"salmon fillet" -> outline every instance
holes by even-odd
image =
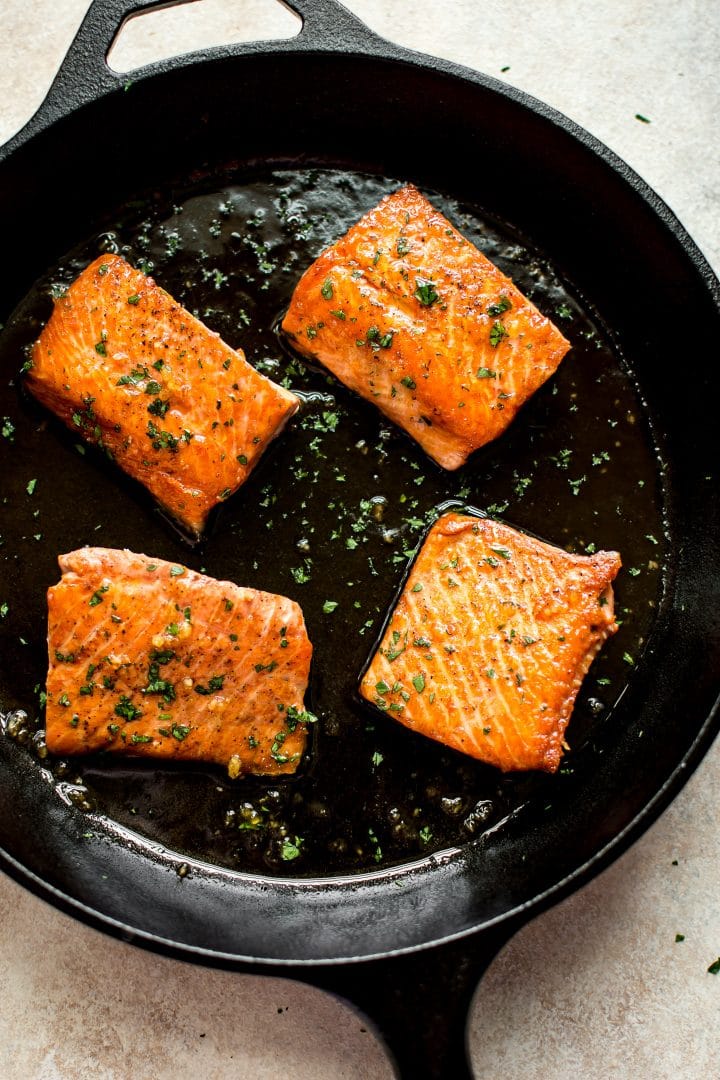
[[[413,187],[408,185],[385,198],[310,266],[296,287],[282,327],[300,353],[324,365],[350,388],[378,406],[385,415],[408,432],[436,462],[448,470],[460,467],[474,450],[502,434],[522,405],[555,371],[570,345],[557,328],[471,243]]]
[[[572,555],[492,520],[451,513],[441,517],[429,532],[360,687],[362,696],[413,730],[506,771],[536,769],[555,772],[560,760],[564,735],[580,685],[603,642],[616,631],[611,584],[622,564],[617,552],[599,552],[591,556]]]
[[[159,501],[191,534],[200,535],[210,509],[228,497],[246,480],[265,448],[299,406],[297,397],[271,382],[247,363],[242,352],[230,348],[150,279],[117,255],[104,255],[84,270],[55,305],[54,311],[33,348],[27,384],[31,393],[87,441],[100,447],[128,473],[145,485]]]
[[[211,762],[227,766],[230,775],[294,773],[306,745],[307,722],[314,719],[303,707],[312,651],[300,607],[290,599],[219,581],[183,567],[125,550],[85,548],[58,557],[63,578],[48,590],[49,619],[46,736],[49,751],[64,755],[103,751],[162,758]]]

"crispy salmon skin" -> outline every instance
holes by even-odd
[[[266,447],[300,405],[296,396],[276,385],[251,367],[240,350],[233,350],[150,279],[117,255],[104,255],[87,267],[55,304],[54,311],[33,348],[27,386],[33,394],[84,439],[99,446],[129,474],[144,484],[160,502],[193,536],[201,533],[210,509],[228,497],[245,481]]]
[[[435,461],[448,470],[459,468],[473,451],[501,435],[526,400],[554,373],[570,345],[558,329],[471,243],[413,187],[408,185],[385,198],[311,265],[298,283],[282,325],[297,351],[326,367],[351,389],[362,395],[411,435]]]
[[[591,556],[573,555],[491,520],[450,512],[439,519],[429,532],[360,687],[362,696],[413,730],[506,771],[536,769],[552,772],[559,766],[566,729],[580,685],[603,642],[618,629],[614,617],[612,583],[622,563],[617,552],[599,552]]]
[[[230,775],[294,773],[306,746],[308,720],[314,719],[303,707],[312,652],[300,607],[290,599],[219,581],[186,568],[125,550],[85,548],[58,557],[63,578],[48,591],[49,618],[46,735],[49,751],[63,755],[102,751],[170,759],[211,762],[227,766]]]

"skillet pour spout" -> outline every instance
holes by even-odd
[[[216,47],[149,66],[126,77],[111,71],[105,59],[124,20],[163,5],[157,0],[95,0],[39,113],[0,152],[0,227],[14,254],[1,271],[0,320],[15,334],[11,312],[52,266],[72,270],[71,253],[83,236],[104,234],[127,207],[156,193],[187,198],[286,170],[334,170],[384,181],[408,180],[462,206],[477,207],[542,253],[599,326],[618,365],[606,374],[615,397],[633,393],[653,472],[646,487],[657,521],[658,586],[646,635],[616,701],[585,739],[577,738],[569,774],[548,780],[551,798],[529,799],[498,828],[429,859],[355,875],[294,878],[224,870],[210,858],[190,860],[191,873],[177,876],[185,858],[171,836],[145,839],[110,814],[86,812],[59,797],[48,771],[19,744],[0,738],[0,845],[3,868],[28,888],[74,916],[132,943],[199,963],[301,978],[353,1002],[378,1022],[402,1074],[412,1078],[469,1076],[463,1028],[474,985],[496,951],[520,924],[595,875],[646,829],[686,781],[718,731],[720,634],[715,613],[720,570],[718,487],[706,482],[717,461],[715,404],[720,389],[717,365],[698,351],[691,381],[662,377],[678,361],[667,326],[683,326],[692,310],[693,336],[702,343],[720,338],[720,287],[705,260],[669,209],[622,161],[571,121],[520,92],[483,75],[406,50],[376,36],[335,0],[293,0],[287,4],[304,22],[296,39]],[[34,494],[48,539],[29,568],[7,540],[8,600],[30,647],[17,647],[18,624],[0,621],[0,647],[9,658],[0,683],[0,709],[33,708],[32,687],[44,678],[44,590],[57,578],[56,553],[91,542],[108,477],[101,462],[84,459],[34,412],[13,380],[5,379],[0,411],[19,415],[18,442],[37,455],[52,442],[63,465]],[[133,515],[111,511],[103,519],[103,540],[181,561],[190,557],[134,492],[117,487],[117,498]],[[12,463],[5,471],[8,537],[27,535],[25,477]],[[196,558],[221,570],[238,544],[229,528],[217,528]],[[649,543],[629,501],[618,499],[605,516],[625,532],[625,544]],[[535,447],[549,426],[551,389],[522,435]],[[552,495],[543,521],[517,521],[552,535],[560,499]],[[53,177],[52,200],[46,187],[47,161],[72,162]],[[112,131],[98,167],[96,132]],[[469,156],[493,165],[476,171],[463,168]],[[618,483],[633,470],[618,456]],[[493,473],[488,455],[473,466]],[[507,441],[487,454],[509,453]]]

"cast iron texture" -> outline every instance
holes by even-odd
[[[287,5],[304,17],[303,31],[292,41],[223,47],[154,65],[125,78],[111,73],[103,60],[124,17],[160,4],[96,0],[44,105],[28,126],[0,151],[0,230],[12,258],[3,262],[0,322],[40,275],[110,210],[145,190],[212,174],[233,175],[263,163],[312,162],[402,176],[482,205],[520,226],[588,299],[613,332],[639,381],[663,449],[671,566],[654,630],[616,719],[617,742],[598,759],[597,767],[538,820],[519,819],[498,845],[469,846],[456,856],[355,879],[304,881],[258,880],[200,865],[180,880],[172,856],[108,831],[81,844],[86,818],[58,801],[22,753],[8,753],[0,764],[4,866],[24,884],[71,913],[134,942],[206,963],[302,967],[304,976],[355,999],[381,1017],[386,1034],[408,1023],[407,1006],[419,1022],[417,1038],[400,1040],[395,1048],[409,1076],[460,1076],[463,1065],[440,1054],[460,1054],[460,1041],[449,1044],[436,1019],[461,1014],[451,1003],[467,999],[471,980],[511,929],[600,870],[655,818],[695,767],[717,730],[719,561],[717,488],[706,480],[717,457],[714,429],[718,371],[707,359],[720,334],[719,286],[699,252],[667,207],[616,157],[563,116],[488,77],[405,51],[376,37],[332,0],[305,0]],[[692,321],[693,372],[678,371],[678,354],[688,352],[687,319]],[[430,964],[458,973],[452,992],[440,984]],[[417,999],[389,988],[397,976],[416,987]],[[442,942],[454,943],[416,958],[402,955]],[[354,969],[333,963],[395,956]]]

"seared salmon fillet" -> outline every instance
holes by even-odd
[[[105,751],[161,758],[211,762],[227,766],[230,775],[294,773],[306,746],[307,722],[315,718],[304,711],[303,700],[307,685],[312,651],[300,607],[290,599],[219,581],[178,565],[121,549],[85,548],[58,557],[63,578],[48,590],[49,619],[46,736],[49,751],[63,755]]]
[[[554,772],[559,764],[566,729],[580,685],[603,642],[616,631],[611,584],[622,564],[617,552],[601,552],[588,556],[570,554],[494,521],[449,512],[431,528],[384,633],[383,640],[361,682],[361,695],[413,730],[506,771],[536,769]]]
[[[570,345],[557,328],[471,243],[413,187],[408,185],[385,198],[311,265],[298,283],[282,326],[298,352],[324,365],[349,387],[379,407],[385,415],[408,432],[436,462],[447,469],[458,469],[473,451],[502,434],[522,405],[555,371]]]
[[[232,349],[161,289],[154,281],[116,255],[104,255],[87,267],[55,304],[54,311],[33,348],[27,384],[32,393],[84,439],[99,446],[129,474],[143,483],[169,512],[193,534],[200,535],[210,509],[229,496],[246,480],[267,445],[300,405],[296,396],[271,382],[247,363],[242,352]]]

